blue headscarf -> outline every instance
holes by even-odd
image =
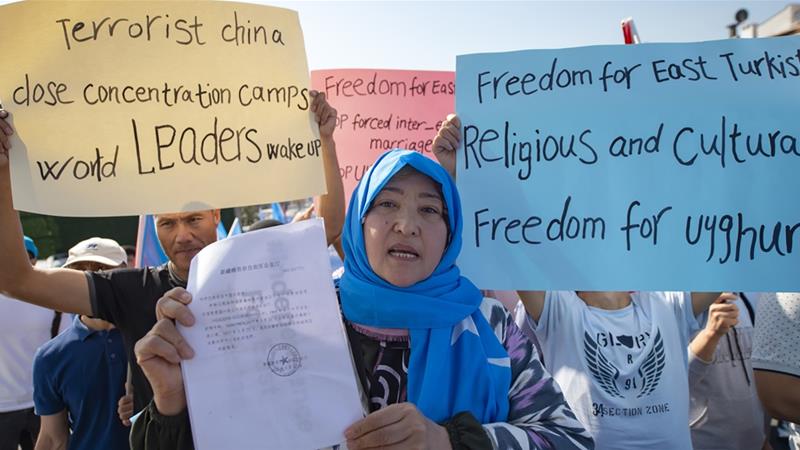
[[[482,423],[505,421],[508,413],[508,395],[511,379],[509,356],[479,309],[482,299],[480,291],[467,279],[461,276],[455,262],[461,248],[462,217],[460,199],[452,178],[440,165],[416,152],[394,149],[383,154],[363,177],[352,196],[345,222],[343,240],[345,272],[339,284],[342,306],[345,317],[352,322],[375,327],[402,328],[409,330],[411,349],[408,373],[408,399],[429,419],[440,422],[468,410]],[[406,288],[394,286],[374,273],[367,258],[362,222],[376,196],[393,176],[405,166],[410,166],[440,184],[449,219],[450,242],[434,272],[426,279]]]

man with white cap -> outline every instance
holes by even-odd
[[[118,400],[125,396],[125,383],[127,371],[127,360],[120,333],[111,323],[84,315],[77,315],[67,330],[44,345],[37,351],[33,366],[34,376],[34,398],[36,415],[41,416],[41,428],[36,450],[63,449],[75,450],[100,448],[111,450],[128,449],[128,429],[117,415]],[[94,237],[80,242],[71,249],[64,267],[92,272],[126,267],[126,251],[114,240]]]

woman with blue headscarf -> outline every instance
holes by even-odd
[[[355,352],[379,342],[383,351],[371,358],[360,358],[359,376],[368,393],[372,414],[346,431],[349,448],[370,448],[376,441],[400,444],[415,437],[425,443],[427,448],[522,448],[590,448],[592,442],[567,405],[553,381],[543,369],[534,350],[498,301],[483,298],[479,290],[461,274],[455,263],[461,248],[462,219],[460,201],[454,182],[441,166],[416,152],[395,149],[382,155],[362,179],[351,198],[343,236],[345,270],[339,284],[341,305]],[[404,420],[409,425],[385,431],[391,423]],[[425,433],[407,433],[415,425]]]
[[[455,263],[461,247],[462,218],[460,200],[453,180],[441,166],[416,152],[394,149],[382,155],[361,180],[352,196],[343,231],[344,273],[338,284],[341,305],[358,377],[369,401],[370,414],[344,431],[349,450],[373,448],[488,449],[593,448],[592,439],[570,409],[555,382],[544,369],[536,351],[501,304],[493,299],[483,298],[479,290],[461,274]],[[139,446],[134,438],[134,448],[191,448],[187,420],[169,422],[159,418],[153,402],[145,411],[149,435],[172,436]],[[175,445],[176,435],[185,437],[182,445]]]

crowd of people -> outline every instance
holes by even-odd
[[[391,448],[460,449],[770,449],[768,434],[772,418],[800,424],[800,293],[519,291],[516,304],[502,303],[461,274],[457,265],[463,224],[455,167],[462,129],[457,115],[446,118],[432,143],[437,162],[412,151],[396,149],[383,153],[361,179],[346,209],[333,136],[337,113],[322,94],[314,93],[310,110],[319,126],[328,193],[318,198],[316,210],[324,219],[327,241],[340,247],[345,268],[336,275],[337,293],[359,385],[365,395],[365,417],[341,432],[349,449]],[[195,354],[175,325],[195,325],[186,281],[193,256],[216,239],[219,210],[159,214],[155,218],[158,237],[169,261],[160,267],[129,268],[126,251],[111,239],[92,238],[74,245],[63,269],[34,268],[38,252],[33,240],[25,236],[12,203],[9,157],[11,129],[6,111],[0,111],[0,284],[3,343],[0,347],[0,449],[194,449],[180,364]],[[800,432],[792,423],[793,449],[800,448]]]

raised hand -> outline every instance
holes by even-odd
[[[315,114],[316,120],[319,126],[320,136],[323,139],[327,139],[331,138],[336,126],[337,110],[330,105],[327,101],[325,94],[315,91],[310,91],[310,93],[312,100],[310,107],[311,112]]]
[[[9,160],[9,151],[11,146],[9,137],[13,134],[13,129],[6,119],[10,116],[7,111],[0,109],[0,168],[4,168],[8,166]]]
[[[440,127],[436,137],[433,142],[432,150],[440,165],[446,169],[451,176],[455,179],[456,171],[456,152],[461,142],[462,137],[461,132],[461,120],[454,114],[450,114]]]

